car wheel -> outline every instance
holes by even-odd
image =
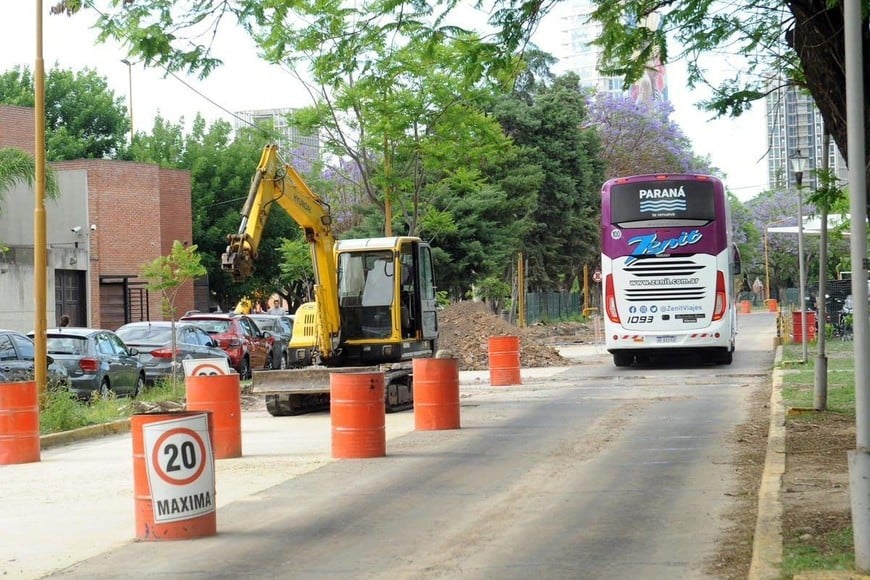
[[[288,368],[289,368],[289,357],[288,353],[284,352],[281,357],[280,360],[280,370],[284,370]]]
[[[132,398],[135,398],[142,394],[145,388],[145,380],[144,375],[140,374],[137,379],[132,396]]]
[[[103,378],[100,387],[100,396],[103,400],[109,398],[111,391],[110,384],[108,378]]]
[[[240,379],[245,380],[251,379],[251,373],[250,362],[247,357],[243,357],[239,371]]]

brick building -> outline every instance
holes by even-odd
[[[175,239],[192,244],[192,227],[190,175],[188,171],[165,169],[150,164],[96,159],[68,161],[51,164],[58,178],[61,193],[57,200],[46,199],[47,324],[53,327],[62,314],[69,314],[74,325],[115,329],[130,320],[163,320],[159,295],[149,295],[139,274],[142,265],[168,253]],[[0,244],[9,247],[0,257],[0,326],[28,332],[34,328],[34,191],[24,183],[6,192],[0,218]],[[0,147],[15,147],[34,154],[34,110],[29,108],[0,105]],[[181,312],[194,307],[194,287],[190,283],[181,289],[176,300],[176,308]]]

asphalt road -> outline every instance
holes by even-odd
[[[742,317],[738,349],[733,366],[705,366],[683,358],[662,366],[616,369],[601,351],[581,353],[582,366],[524,371],[522,386],[489,387],[485,373],[462,373],[461,430],[415,432],[412,412],[387,415],[387,457],[373,459],[331,460],[329,415],[273,418],[263,413],[246,413],[243,422],[244,458],[217,461],[218,533],[212,537],[180,541],[136,542],[134,536],[129,434],[46,452],[41,463],[0,468],[0,522],[17,513],[18,519],[0,527],[0,572],[16,577],[36,577],[54,571],[61,577],[102,578],[157,576],[173,578],[620,578],[705,578],[704,567],[727,523],[722,518],[735,482],[727,437],[745,417],[744,407],[753,390],[768,381],[773,358],[774,316],[760,313]],[[78,503],[65,496],[46,506],[39,481],[48,477],[45,467],[87,463],[92,476],[58,492],[80,495]],[[18,476],[35,478],[28,497],[10,498],[8,485]],[[11,559],[9,540],[19,545]]]

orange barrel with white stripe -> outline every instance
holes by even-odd
[[[16,382],[0,383],[0,465],[27,463],[40,461],[39,417],[38,392],[35,380]]]
[[[460,428],[459,385],[459,375],[458,360],[450,358],[414,358],[413,363],[413,381],[415,430],[440,430]]]
[[[214,469],[214,458],[211,447],[212,435],[211,411],[180,411],[176,412],[135,414],[131,416],[133,459],[135,526],[136,539],[152,541],[191,539],[216,535],[216,515]]]
[[[488,355],[490,375],[490,382],[492,386],[504,386],[521,384],[520,367],[520,349],[518,336],[496,336],[488,338]]]
[[[330,373],[330,408],[332,431],[332,458],[363,458],[382,457],[386,455],[385,414],[385,388],[383,372],[354,373],[335,373]]]
[[[241,422],[241,391],[239,375],[234,372],[224,375],[188,375],[185,380],[186,390],[186,409],[192,411],[212,411],[214,442],[214,454],[216,459],[242,457]]]

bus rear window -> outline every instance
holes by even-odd
[[[623,228],[639,228],[685,226],[703,226],[715,219],[713,183],[703,181],[663,181],[614,184],[611,189],[611,224]]]

